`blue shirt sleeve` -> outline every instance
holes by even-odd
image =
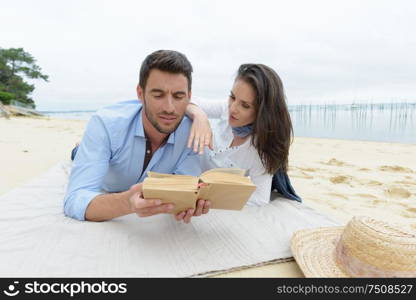
[[[108,169],[111,156],[111,146],[109,134],[101,119],[96,114],[90,119],[77,153],[74,160],[64,200],[64,213],[68,216],[83,221],[85,220],[85,212],[91,200],[98,195],[103,194],[101,190],[102,183]]]

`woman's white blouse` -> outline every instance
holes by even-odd
[[[214,168],[228,168],[232,167],[246,169],[252,181],[256,186],[256,190],[251,196],[246,205],[257,206],[262,206],[270,202],[272,175],[267,173],[261,161],[257,151],[251,144],[251,136],[241,146],[230,147],[233,139],[232,129],[228,122],[228,106],[227,101],[218,101],[198,99],[193,99],[191,102],[199,106],[207,115],[210,120],[213,132],[214,150],[212,151],[206,147],[204,153],[200,157],[202,172]]]

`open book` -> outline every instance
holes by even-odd
[[[174,203],[175,207],[171,213],[176,214],[190,208],[195,208],[198,199],[210,200],[211,204],[210,208],[218,209],[237,210],[241,210],[244,206],[256,188],[248,176],[244,176],[246,170],[235,168],[217,168],[206,171],[198,177],[187,175],[181,175],[165,174],[153,172],[148,172],[148,177],[144,179],[143,188],[143,194],[144,198],[148,198],[161,199],[163,203]],[[204,185],[199,187],[199,183],[204,183]]]

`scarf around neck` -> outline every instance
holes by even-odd
[[[239,127],[232,127],[232,131],[235,136],[241,137],[245,137],[252,133],[253,127],[253,126],[254,125],[251,124],[247,125]]]

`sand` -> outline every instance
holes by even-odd
[[[296,138],[291,150],[289,174],[293,184],[306,203],[316,209],[326,213],[345,224],[353,215],[366,215],[409,226],[416,230],[416,145],[392,143],[308,138]]]
[[[416,231],[416,145],[391,143],[296,137],[291,148],[289,163],[289,175],[293,185],[306,204],[344,224],[354,215],[365,215],[400,224]],[[86,121],[53,119],[49,118],[15,118],[8,120],[0,117],[0,195],[22,184],[45,171],[60,161],[68,159],[74,144],[81,139]],[[302,273],[295,262],[288,262],[232,272],[218,277],[303,277]]]
[[[14,117],[8,120],[0,117],[0,195],[11,189],[16,188],[30,179],[44,172],[54,165],[61,161],[70,157],[70,151],[77,141],[81,139],[85,125],[85,121],[73,120],[66,120],[42,118],[36,118]]]

